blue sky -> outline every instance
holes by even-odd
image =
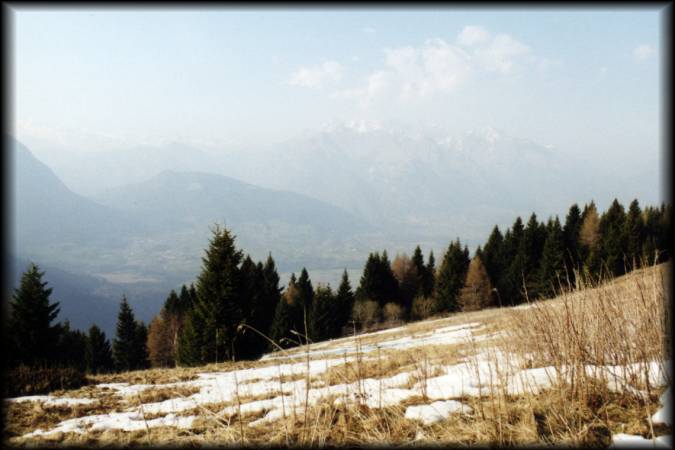
[[[52,140],[91,151],[106,140],[130,143],[178,141],[257,144],[285,139],[331,122],[358,119],[400,122],[416,127],[438,126],[453,132],[489,125],[516,136],[577,153],[591,152],[598,158],[613,156],[628,161],[648,155],[653,161],[660,152],[661,11],[657,9],[539,9],[471,10],[463,9],[287,9],[113,10],[15,9],[14,34],[15,116],[18,138]]]

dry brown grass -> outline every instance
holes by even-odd
[[[425,425],[404,418],[406,406],[429,403],[424,392],[395,406],[373,409],[359,403],[335,405],[332,397],[297,410],[287,405],[283,419],[253,427],[248,426],[267,412],[221,415],[224,407],[277,396],[277,392],[210,405],[201,405],[180,415],[199,415],[190,431],[164,427],[135,432],[109,431],[84,435],[70,434],[48,438],[60,445],[150,445],[154,446],[265,445],[384,445],[449,443],[467,445],[523,446],[528,444],[606,447],[615,433],[636,434],[647,437],[672,432],[669,426],[654,427],[649,418],[659,408],[658,397],[665,389],[640,380],[648,361],[664,361],[670,358],[668,279],[669,265],[638,271],[603,285],[584,285],[526,309],[495,308],[410,324],[394,332],[358,338],[356,361],[347,361],[310,380],[309,373],[283,377],[283,381],[306,379],[307,386],[350,383],[367,378],[382,378],[410,371],[413,379],[408,387],[439,374],[439,365],[456,364],[478,351],[497,346],[501,351],[528,356],[527,367],[553,366],[563,376],[544,392],[510,395],[505,388],[505,379],[497,378],[490,395],[456,399],[474,409],[472,414],[454,414],[440,423]],[[358,346],[405,336],[420,335],[441,327],[462,324],[479,321],[483,327],[475,332],[479,335],[500,331],[507,334],[491,341],[446,345],[431,345],[402,350],[383,350],[369,353],[367,359],[358,350]],[[295,349],[291,360],[269,360],[260,362],[226,363],[193,369],[170,369],[161,373],[150,371],[129,373],[98,380],[156,384],[194,378],[200,372],[274,365],[313,360],[306,352],[313,347]],[[52,426],[58,417],[44,414],[39,418],[17,408],[7,420],[14,426],[12,437],[36,428],[29,420],[42,420],[40,427]],[[607,377],[592,377],[585,373],[584,365],[620,365],[635,364],[635,368],[618,379]],[[157,401],[172,393],[161,388],[141,400]],[[18,445],[29,445],[39,441],[24,442],[20,438],[12,442]]]

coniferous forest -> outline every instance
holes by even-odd
[[[410,257],[404,254],[391,259],[386,250],[369,254],[356,288],[344,270],[340,286],[314,285],[305,267],[282,288],[273,256],[257,263],[236,247],[235,237],[229,230],[216,226],[204,255],[201,272],[193,283],[170,292],[161,310],[148,325],[137,320],[125,297],[121,297],[115,337],[108,337],[94,323],[87,332],[71,329],[69,322],[55,323],[60,308],[37,265],[31,264],[23,274],[19,285],[14,291],[4,338],[7,364],[11,368],[65,368],[81,373],[100,373],[157,367],[194,366],[231,360],[254,359],[269,351],[334,338],[360,331],[448,313],[514,305],[549,297],[582,281],[619,276],[641,267],[669,260],[671,205],[641,207],[636,199],[626,208],[615,199],[606,211],[600,213],[592,201],[582,207],[572,204],[563,220],[552,216],[541,222],[534,212],[526,221],[517,216],[512,226],[502,231],[497,225],[472,255],[458,237],[451,241],[437,263],[431,251],[426,258],[418,245]]]

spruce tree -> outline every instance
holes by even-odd
[[[504,257],[509,263],[504,275],[500,282],[498,287],[502,302],[504,304],[517,305],[524,301],[524,285],[525,269],[527,262],[526,246],[524,240],[524,227],[521,218],[518,216],[512,227],[505,233],[504,246]]]
[[[425,283],[428,279],[427,268],[424,262],[424,257],[420,248],[419,245],[415,248],[412,259],[412,262],[416,270],[415,291],[412,297],[417,297],[421,296],[423,297],[427,296],[427,292]]]
[[[608,210],[601,216],[599,225],[601,248],[601,259],[605,264],[611,275],[617,276],[625,273],[626,263],[625,257],[627,252],[626,244],[625,225],[626,218],[624,208],[615,198]]]
[[[464,283],[469,263],[467,252],[462,249],[459,239],[455,241],[451,242],[444,256],[441,266],[440,266],[436,283],[436,295],[437,309],[441,311],[455,312],[460,310],[460,306],[458,300],[459,295]]]
[[[355,301],[355,297],[351,287],[346,268],[343,273],[340,285],[336,294],[336,303],[338,306],[338,313],[336,314],[339,326],[338,329],[341,330],[345,326],[346,326],[350,318],[352,309]]]
[[[135,347],[137,343],[137,324],[132,310],[127,301],[126,296],[123,296],[120,304],[116,332],[116,337],[113,342],[113,357],[116,369],[120,371],[127,371],[136,369],[138,352]]]
[[[79,330],[72,330],[67,319],[62,325],[59,325],[59,337],[56,350],[58,357],[58,361],[54,361],[56,365],[62,367],[70,367],[82,371],[86,370],[86,364],[85,357],[87,342],[87,338],[85,334]]]
[[[112,370],[114,366],[111,348],[110,344],[105,335],[98,326],[92,325],[89,330],[86,347],[85,356],[86,369],[90,373],[96,374],[99,373],[106,373]]]
[[[23,364],[28,365],[44,365],[54,361],[57,356],[56,348],[60,329],[58,325],[52,325],[59,312],[59,302],[50,303],[51,288],[47,288],[47,282],[42,281],[45,272],[40,272],[38,266],[31,263],[22,275],[18,289],[14,290],[12,300],[8,328],[8,334],[12,341],[14,350],[8,359],[11,365]]]
[[[234,238],[229,231],[216,225],[205,256],[202,260],[202,270],[197,280],[196,292],[197,300],[194,306],[194,314],[198,316],[202,327],[197,331],[201,336],[202,354],[203,362],[209,363],[236,359],[236,340],[238,336],[238,329],[244,318],[241,295],[241,278],[239,268],[242,258],[242,253],[235,248]]]
[[[556,215],[555,220],[549,220],[549,231],[545,242],[538,275],[539,281],[539,294],[545,297],[551,297],[555,295],[559,286],[559,282],[565,283],[564,275],[565,267],[564,248],[565,250],[565,237],[558,218]]]
[[[564,255],[566,274],[571,284],[575,282],[575,271],[581,270],[581,254],[579,246],[579,238],[582,222],[580,207],[575,203],[570,208],[566,217],[565,224],[563,228],[564,244]]]
[[[304,341],[309,333],[309,325],[311,321],[311,314],[314,294],[314,290],[307,271],[303,266],[303,268],[296,284],[297,294],[294,311],[295,311],[294,322],[293,328],[299,333]]]
[[[201,320],[201,316],[192,309],[187,314],[178,339],[178,345],[176,359],[179,366],[196,366],[206,364],[206,355],[203,351],[204,347],[203,342],[203,336],[201,332],[203,328],[203,324]]]
[[[428,298],[433,296],[435,288],[436,273],[435,260],[433,250],[430,250],[427,264],[425,272],[424,285],[424,297]]]
[[[537,219],[536,214],[532,213],[524,230],[522,246],[524,253],[524,266],[522,270],[525,286],[529,297],[533,299],[539,297],[538,289],[539,285],[538,278],[539,261],[540,261],[546,236],[546,228],[544,224],[540,224]]]
[[[274,260],[270,253],[263,267],[263,275],[264,285],[262,311],[260,320],[261,332],[269,336],[277,305],[280,301],[282,289],[279,286],[280,277],[279,277]]]
[[[317,342],[329,339],[334,337],[339,333],[337,315],[338,311],[336,299],[330,287],[319,285],[314,294],[314,299],[312,304],[312,308],[310,328],[310,338],[313,342]]]
[[[490,281],[496,290],[492,294],[494,297],[493,302],[500,305],[500,280],[505,276],[506,268],[506,264],[503,253],[504,251],[503,245],[504,239],[498,226],[495,225],[482,251],[482,256],[481,260],[484,265]]]
[[[645,236],[644,223],[642,217],[642,213],[637,198],[631,202],[626,218],[625,227],[625,235],[627,240],[626,245],[628,263],[630,268],[637,268],[641,266],[642,252],[642,247]]]
[[[147,326],[141,321],[137,321],[136,325],[134,341],[134,357],[135,367],[138,369],[144,369],[150,367],[150,362],[148,356],[147,343],[148,333]]]

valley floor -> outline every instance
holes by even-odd
[[[260,445],[269,444],[318,445],[436,443],[511,445],[546,444],[671,447],[671,371],[669,345],[669,264],[635,272],[597,287],[582,287],[553,299],[511,308],[497,308],[459,314],[267,354],[258,361],[214,364],[197,368],[158,369],[92,377],[93,383],[77,390],[5,400],[6,443],[13,445],[196,445],[213,444]]]

